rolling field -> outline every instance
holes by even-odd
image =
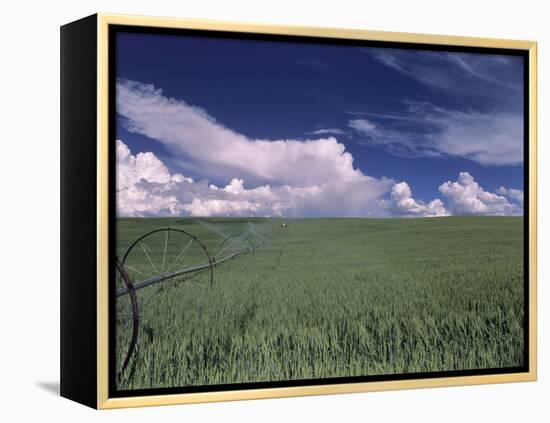
[[[117,220],[117,252],[120,257],[135,239],[150,230],[165,227],[185,229],[202,241],[213,256],[217,252],[224,235],[243,235],[222,248],[220,256],[246,247],[246,237],[261,236],[267,243],[256,251],[215,267],[213,287],[209,285],[208,272],[146,287],[138,291],[141,319],[140,337],[135,354],[117,382],[118,389],[134,389],[420,372],[521,366],[523,362],[523,219],[515,217],[446,217],[427,219],[290,219],[284,229],[278,219],[214,218],[210,219],[130,218]],[[181,255],[185,236],[159,234],[129,256],[132,268],[129,272],[136,282],[151,273],[151,261],[159,273],[204,262],[204,252],[195,241]],[[131,332],[130,303],[126,295],[117,299],[117,370],[121,368]]]

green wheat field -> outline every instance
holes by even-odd
[[[123,295],[116,300],[116,338],[117,388],[121,390],[390,374],[523,366],[523,217],[446,217],[409,219],[262,219],[228,218],[197,219],[189,218],[122,218],[117,221],[117,253],[121,259],[132,242],[150,230],[169,227],[183,229],[196,237],[216,260],[241,250],[249,252],[215,267],[212,286],[209,270],[182,276],[137,290],[141,318],[138,345],[126,369],[121,372],[131,333],[132,323],[129,295]],[[148,277],[201,264],[207,257],[199,243],[180,233],[160,231],[137,244],[127,258],[128,273],[136,283]],[[118,279],[117,290],[123,286]]]

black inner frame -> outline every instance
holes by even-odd
[[[108,155],[108,205],[109,232],[108,247],[109,291],[108,394],[109,398],[241,390],[251,389],[325,385],[349,383],[437,378],[518,373],[528,372],[530,367],[529,358],[529,200],[530,196],[529,175],[529,52],[525,50],[478,47],[448,46],[416,43],[327,38],[321,37],[261,34],[208,30],[181,29],[118,25],[109,25],[108,34],[108,120],[109,124]],[[523,327],[524,339],[524,349],[523,366],[502,368],[472,369],[449,371],[363,376],[336,377],[320,379],[307,379],[193,386],[128,390],[117,390],[116,383],[115,284],[111,282],[115,279],[114,252],[116,248],[116,171],[116,64],[117,48],[116,33],[134,33],[164,35],[195,36],[214,38],[228,38],[246,40],[275,41],[282,42],[392,48],[406,49],[508,55],[523,57],[524,93],[524,171],[523,175],[524,195],[523,229],[524,233],[524,317]]]

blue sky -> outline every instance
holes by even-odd
[[[523,204],[523,58],[519,56],[430,51],[164,35],[121,33],[117,34],[117,138],[121,148],[119,180],[120,215],[192,214],[314,216],[321,215],[397,216],[425,216],[449,214],[522,214]],[[162,177],[149,176],[156,169]],[[334,207],[334,201],[341,201],[341,207]]]

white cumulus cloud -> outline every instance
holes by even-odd
[[[510,188],[506,188],[502,185],[496,192],[496,193],[505,197],[509,198],[510,201],[523,206],[524,200],[524,193],[522,190]]]
[[[120,80],[117,83],[117,112],[124,117],[126,126],[129,131],[145,135],[162,143],[175,157],[179,157],[183,168],[190,169],[206,178],[218,178],[228,180],[235,178],[243,179],[253,184],[271,184],[307,187],[324,184],[331,181],[354,182],[364,181],[371,185],[377,181],[353,167],[353,156],[334,137],[320,138],[312,140],[271,140],[251,139],[224,126],[200,108],[190,105],[183,101],[165,96],[160,88],[134,81]]]
[[[117,139],[116,144],[117,170],[116,177],[117,201],[117,214],[123,216],[144,216],[164,214],[176,214],[177,210],[178,199],[173,195],[169,193],[171,187],[187,182],[192,183],[192,179],[184,177],[180,174],[171,175],[166,166],[152,153],[140,153],[133,155],[125,144]],[[146,189],[151,186],[155,188]]]
[[[379,180],[371,179],[342,182],[337,180],[306,187],[295,187],[288,185],[262,185],[247,189],[244,179],[232,178],[228,184],[222,187],[211,184],[206,180],[197,181],[178,173],[171,173],[164,163],[151,152],[133,154],[122,141],[117,140],[117,215],[122,216],[161,216],[165,215],[186,216],[256,216],[260,217],[277,216],[295,217],[312,216],[381,216],[386,215],[412,217],[446,216],[451,214],[518,215],[523,214],[523,191],[502,186],[493,193],[484,190],[468,172],[461,172],[456,182],[447,181],[438,188],[446,199],[447,206],[438,198],[427,203],[413,197],[410,187],[405,181],[395,184],[389,179]],[[389,193],[389,199],[383,199]]]
[[[314,216],[358,216],[379,215],[382,211],[377,202],[389,189],[393,181],[388,179],[361,178],[351,181],[336,180],[306,187],[295,187],[288,185],[270,186],[269,184],[246,189],[244,180],[234,177],[224,188],[209,184],[207,180],[196,181],[180,174],[171,174],[165,165],[151,152],[133,155],[124,143],[118,139],[117,144],[117,212],[119,216],[183,215],[192,216],[287,216],[291,217]]]
[[[390,200],[382,203],[393,215],[408,217],[424,217],[445,216],[449,215],[443,203],[440,199],[435,199],[427,203],[413,198],[411,189],[406,182],[401,182],[393,185],[390,195]]]
[[[508,190],[502,186],[496,193],[486,191],[480,186],[468,172],[461,172],[455,182],[448,181],[444,183],[439,187],[439,191],[448,199],[448,208],[454,214],[504,215],[523,215],[523,192],[519,190]]]

